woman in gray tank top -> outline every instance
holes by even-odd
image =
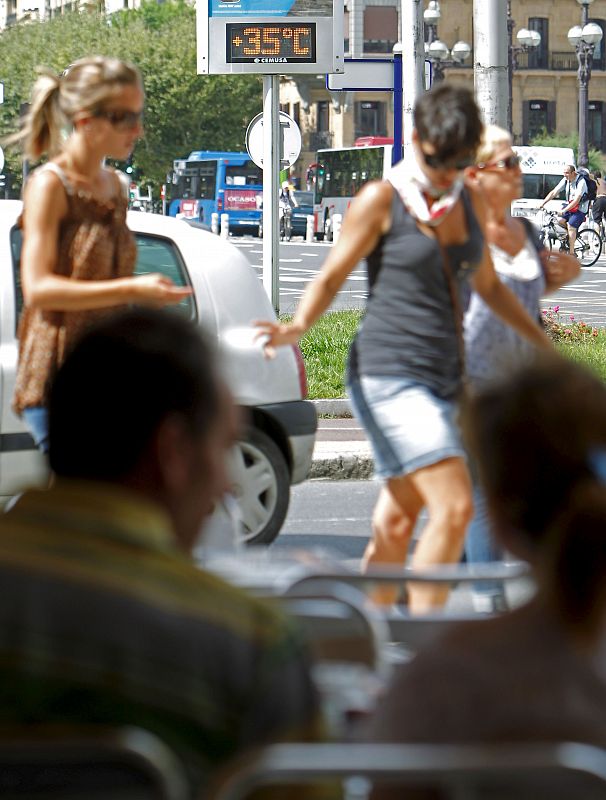
[[[420,97],[415,107],[412,153],[392,170],[387,180],[369,183],[361,190],[348,211],[338,243],[332,249],[318,277],[308,287],[291,324],[260,322],[260,333],[268,337],[266,348],[270,356],[274,346],[296,343],[328,307],[347,276],[362,258],[368,258],[369,296],[365,317],[352,347],[348,372],[349,396],[372,444],[376,475],[384,481],[373,517],[373,534],[363,564],[404,564],[417,516],[425,506],[430,518],[414,553],[413,566],[422,567],[459,561],[472,508],[472,488],[454,415],[463,375],[462,333],[460,312],[461,294],[469,280],[488,305],[535,345],[549,347],[547,336],[495,274],[483,236],[484,216],[480,195],[462,180],[462,171],[473,162],[483,126],[471,92],[443,83]],[[409,606],[416,613],[444,604],[449,590],[438,586],[418,584],[409,586]],[[388,604],[395,601],[396,589],[382,588],[373,595],[377,602]]]

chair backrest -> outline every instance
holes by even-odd
[[[338,780],[349,786],[352,779],[367,781],[367,788],[373,785],[377,798],[437,797],[441,800],[606,800],[606,750],[592,746],[574,743],[518,743],[485,745],[416,745],[374,744],[276,745],[260,751],[257,756],[230,773],[212,796],[212,800],[247,800],[255,790],[265,787],[296,787],[317,785]],[[285,788],[282,796],[289,796]]]
[[[186,800],[190,795],[182,765],[170,749],[154,735],[143,730],[131,727],[113,728],[102,726],[34,725],[30,726],[21,725],[13,727],[4,726],[0,728],[0,796],[5,800],[37,800],[56,799],[69,800]]]
[[[380,674],[387,670],[383,660],[385,646],[389,639],[389,630],[383,617],[369,605],[364,594],[354,587],[330,580],[325,581],[319,575],[313,582],[298,584],[276,599],[282,608],[295,617],[307,638],[317,661],[337,661],[361,663]]]

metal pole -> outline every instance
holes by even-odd
[[[594,47],[582,41],[577,46],[577,56],[579,64],[578,72],[579,90],[579,143],[577,161],[578,166],[586,167],[588,164],[588,151],[587,133],[588,111],[588,89],[590,73],[590,61]],[[582,28],[588,23],[588,7],[587,3],[583,3],[582,8]]]
[[[263,230],[263,285],[275,311],[279,315],[279,232],[278,209],[280,158],[279,137],[281,133],[279,122],[279,75],[263,75],[263,82]]]
[[[507,28],[508,56],[507,60],[508,68],[508,95],[507,118],[507,129],[513,137],[513,82],[514,62],[513,39],[513,31],[515,24],[512,18],[511,11],[511,0],[507,0]]]
[[[507,122],[508,85],[507,78],[508,63],[507,44],[507,28],[506,5],[500,0],[474,0],[474,33],[475,55],[474,76],[476,99],[484,117],[484,122],[505,126]]]
[[[401,43],[397,43],[393,49],[393,77],[394,87],[393,96],[394,118],[394,143],[392,153],[392,166],[402,160],[403,152],[402,142],[403,138],[403,75],[402,70],[403,64]]]
[[[402,0],[401,11],[401,35],[400,40],[402,45],[403,61],[403,147],[405,159],[410,153],[412,157],[412,132],[414,128],[413,112],[416,100],[424,90],[423,80],[424,76],[423,8],[421,0]]]

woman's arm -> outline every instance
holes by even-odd
[[[46,171],[33,175],[26,185],[24,199],[23,226],[24,236],[21,263],[22,286],[25,302],[31,307],[59,311],[81,311],[115,306],[132,303],[161,306],[179,302],[191,293],[190,287],[177,287],[167,278],[159,274],[95,281],[79,280],[57,274],[60,226],[68,211],[64,187],[59,178],[54,174]]]
[[[358,262],[372,251],[381,237],[390,227],[393,190],[389,183],[382,181],[370,183],[363,187],[352,203],[345,217],[339,240],[332,248],[318,276],[308,286],[300,302],[292,322],[285,324],[269,321],[259,321],[255,323],[259,330],[258,336],[267,336],[266,353],[271,356],[273,347],[296,343],[329,306],[339,289]]]

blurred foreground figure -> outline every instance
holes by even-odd
[[[473,401],[468,417],[472,450],[478,459],[494,531],[505,548],[531,563],[538,588],[535,598],[518,610],[458,627],[428,648],[419,652],[410,665],[402,668],[377,712],[372,731],[373,740],[411,742],[578,741],[606,746],[606,664],[603,647],[606,618],[606,386],[596,377],[579,366],[555,357],[526,367],[505,382],[487,390]]]
[[[472,514],[472,489],[456,419],[464,372],[464,348],[462,334],[462,291],[469,282],[491,309],[536,346],[549,347],[547,337],[495,273],[485,240],[484,198],[462,174],[473,163],[483,130],[479,110],[469,90],[442,83],[419,98],[415,110],[412,155],[393,168],[385,180],[367,183],[348,209],[338,243],[332,248],[319,276],[308,286],[291,323],[259,322],[260,331],[268,336],[268,348],[297,342],[328,307],[348,276],[362,258],[367,258],[369,291],[366,313],[352,346],[348,366],[348,395],[372,445],[376,476],[384,482],[373,516],[372,538],[364,555],[364,565],[405,563],[418,515],[426,507],[430,518],[415,549],[413,565],[419,567],[459,561],[466,529]],[[414,612],[424,612],[447,601],[448,589],[442,586],[414,584],[409,587],[409,607]],[[396,601],[397,589],[380,588],[373,595],[374,600],[386,605]]]
[[[510,216],[511,203],[522,195],[522,175],[518,157],[513,150],[511,134],[496,125],[487,125],[484,131],[474,167],[469,169],[468,177],[476,182],[484,197],[487,217],[486,235],[495,269],[500,280],[511,290],[533,318],[540,317],[540,301],[543,295],[551,293],[578,276],[580,269],[579,261],[568,253],[548,251],[540,240],[537,228],[528,219]],[[512,369],[518,368],[533,358],[536,352],[532,345],[496,316],[480,296],[473,292],[464,320],[467,374],[470,389],[476,392],[496,380],[503,380]],[[476,484],[474,488],[474,516],[467,531],[466,556],[469,563],[500,561],[505,556],[492,537],[483,493]],[[506,602],[503,585],[483,583],[476,586],[473,597],[477,610],[487,612],[505,610]]]
[[[205,519],[228,486],[224,458],[236,435],[232,401],[216,376],[213,351],[197,329],[174,314],[141,309],[99,323],[83,336],[57,373],[49,396],[50,460],[56,479],[49,491],[27,491],[0,521],[0,722],[75,721],[87,723],[134,724],[156,733],[184,759],[195,787],[210,769],[253,745],[282,738],[307,738],[314,728],[317,707],[304,656],[286,621],[264,605],[194,566],[189,555]]]

